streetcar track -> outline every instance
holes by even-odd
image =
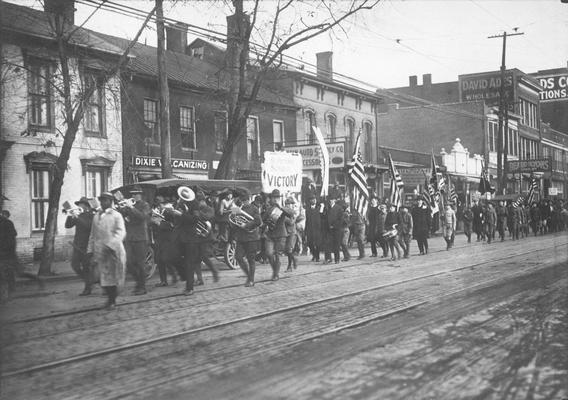
[[[156,337],[149,339],[92,352],[77,355],[12,371],[6,371],[1,374],[2,378],[13,377],[17,375],[26,374],[60,366],[67,364],[91,359],[139,347],[190,335],[231,325],[275,315],[328,302],[336,301],[343,298],[355,296],[404,283],[398,282],[393,284],[382,285],[336,296],[331,296],[313,301],[301,303],[290,307],[284,307],[266,312],[206,326]],[[337,326],[335,329],[319,332],[312,337],[298,339],[299,342],[322,336],[368,323],[374,320],[380,319],[415,308],[435,298],[439,298],[440,294],[436,291],[431,295],[414,297],[418,299],[410,303],[406,301],[389,311],[373,315],[372,317],[360,319],[355,323]],[[497,275],[497,277],[466,288],[460,288],[446,295],[458,293],[495,282],[503,278]],[[485,264],[495,263],[501,260],[498,259],[460,267],[453,270],[466,269]],[[443,271],[425,276],[430,278],[448,273],[450,271]],[[426,278],[422,276],[404,280],[406,283]],[[535,271],[524,271],[524,275]],[[287,341],[286,346],[295,342]],[[502,259],[513,257],[510,255]],[[525,254],[520,252],[517,256]],[[533,268],[536,272],[539,268]]]
[[[448,270],[440,271],[417,276],[410,278],[367,288],[362,291],[350,292],[354,295],[368,291],[383,289],[422,279],[426,279],[437,276],[452,273],[467,268],[473,268],[478,267],[484,264],[493,263],[514,257],[522,256],[522,255],[534,252],[531,250],[499,258],[459,267]],[[130,318],[123,318],[109,323],[109,321],[102,321],[97,324],[89,323],[89,328],[121,324],[127,321],[132,321],[143,318],[147,318],[158,315],[162,316],[166,314],[179,312],[185,309],[209,306],[217,304],[224,304],[226,301],[214,301],[210,302],[205,302],[198,304],[188,304],[187,306],[177,307],[167,310],[160,310],[142,315],[137,315]],[[75,331],[83,330],[85,326],[79,326],[68,329],[64,329],[52,331],[37,335],[27,336],[20,340],[9,340],[11,344],[23,343],[27,341],[45,338]],[[232,299],[230,301],[248,299],[267,295],[267,293],[255,293],[244,296],[240,296]],[[316,283],[306,284],[299,287],[297,286],[293,289],[286,289],[286,291],[302,289],[308,289],[313,286],[320,285],[321,281]],[[325,283],[332,283],[346,278],[340,278],[328,281]],[[545,251],[551,248],[541,248],[535,251]],[[362,277],[359,275],[348,279],[357,279]],[[309,274],[303,274],[295,276],[304,276]],[[351,295],[347,293],[341,296]],[[56,318],[55,315],[50,318]],[[295,277],[291,276],[288,279]],[[176,306],[176,304],[171,305]]]

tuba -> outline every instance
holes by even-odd
[[[205,238],[206,237],[208,237],[211,232],[212,226],[210,222],[208,221],[198,221],[196,225],[196,232],[197,236]]]
[[[182,200],[186,202],[190,202],[194,200],[195,199],[195,195],[194,191],[190,188],[186,186],[179,186],[177,190],[178,197]]]
[[[394,224],[392,227],[392,229],[387,231],[382,235],[384,239],[389,239],[394,237],[398,234],[397,225],[398,224]]]
[[[244,230],[249,233],[253,233],[256,228],[257,227],[248,229],[244,228],[246,224],[254,220],[254,217],[249,214],[241,209],[238,209],[234,212],[230,212],[228,219],[229,223],[233,226]]]

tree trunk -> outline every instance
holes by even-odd
[[[234,179],[236,173],[236,169],[234,165],[233,157],[235,149],[235,147],[238,143],[240,138],[238,134],[231,134],[232,130],[233,129],[229,129],[229,133],[227,141],[225,147],[215,174],[215,179]]]

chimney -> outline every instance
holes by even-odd
[[[426,87],[430,87],[432,83],[432,78],[431,74],[423,74],[423,86]]]
[[[333,68],[332,64],[333,52],[329,51],[327,52],[321,52],[316,54],[317,60],[317,76],[321,78],[332,80],[333,78]]]
[[[44,0],[44,10],[45,12],[63,16],[65,21],[70,25],[74,25],[74,19],[75,7],[74,0]]]
[[[416,87],[417,85],[417,76],[415,75],[411,76],[409,76],[409,84],[410,88]]]
[[[167,50],[182,53],[184,53],[187,46],[187,33],[188,25],[180,22],[175,23],[177,24],[166,26],[166,46]]]

